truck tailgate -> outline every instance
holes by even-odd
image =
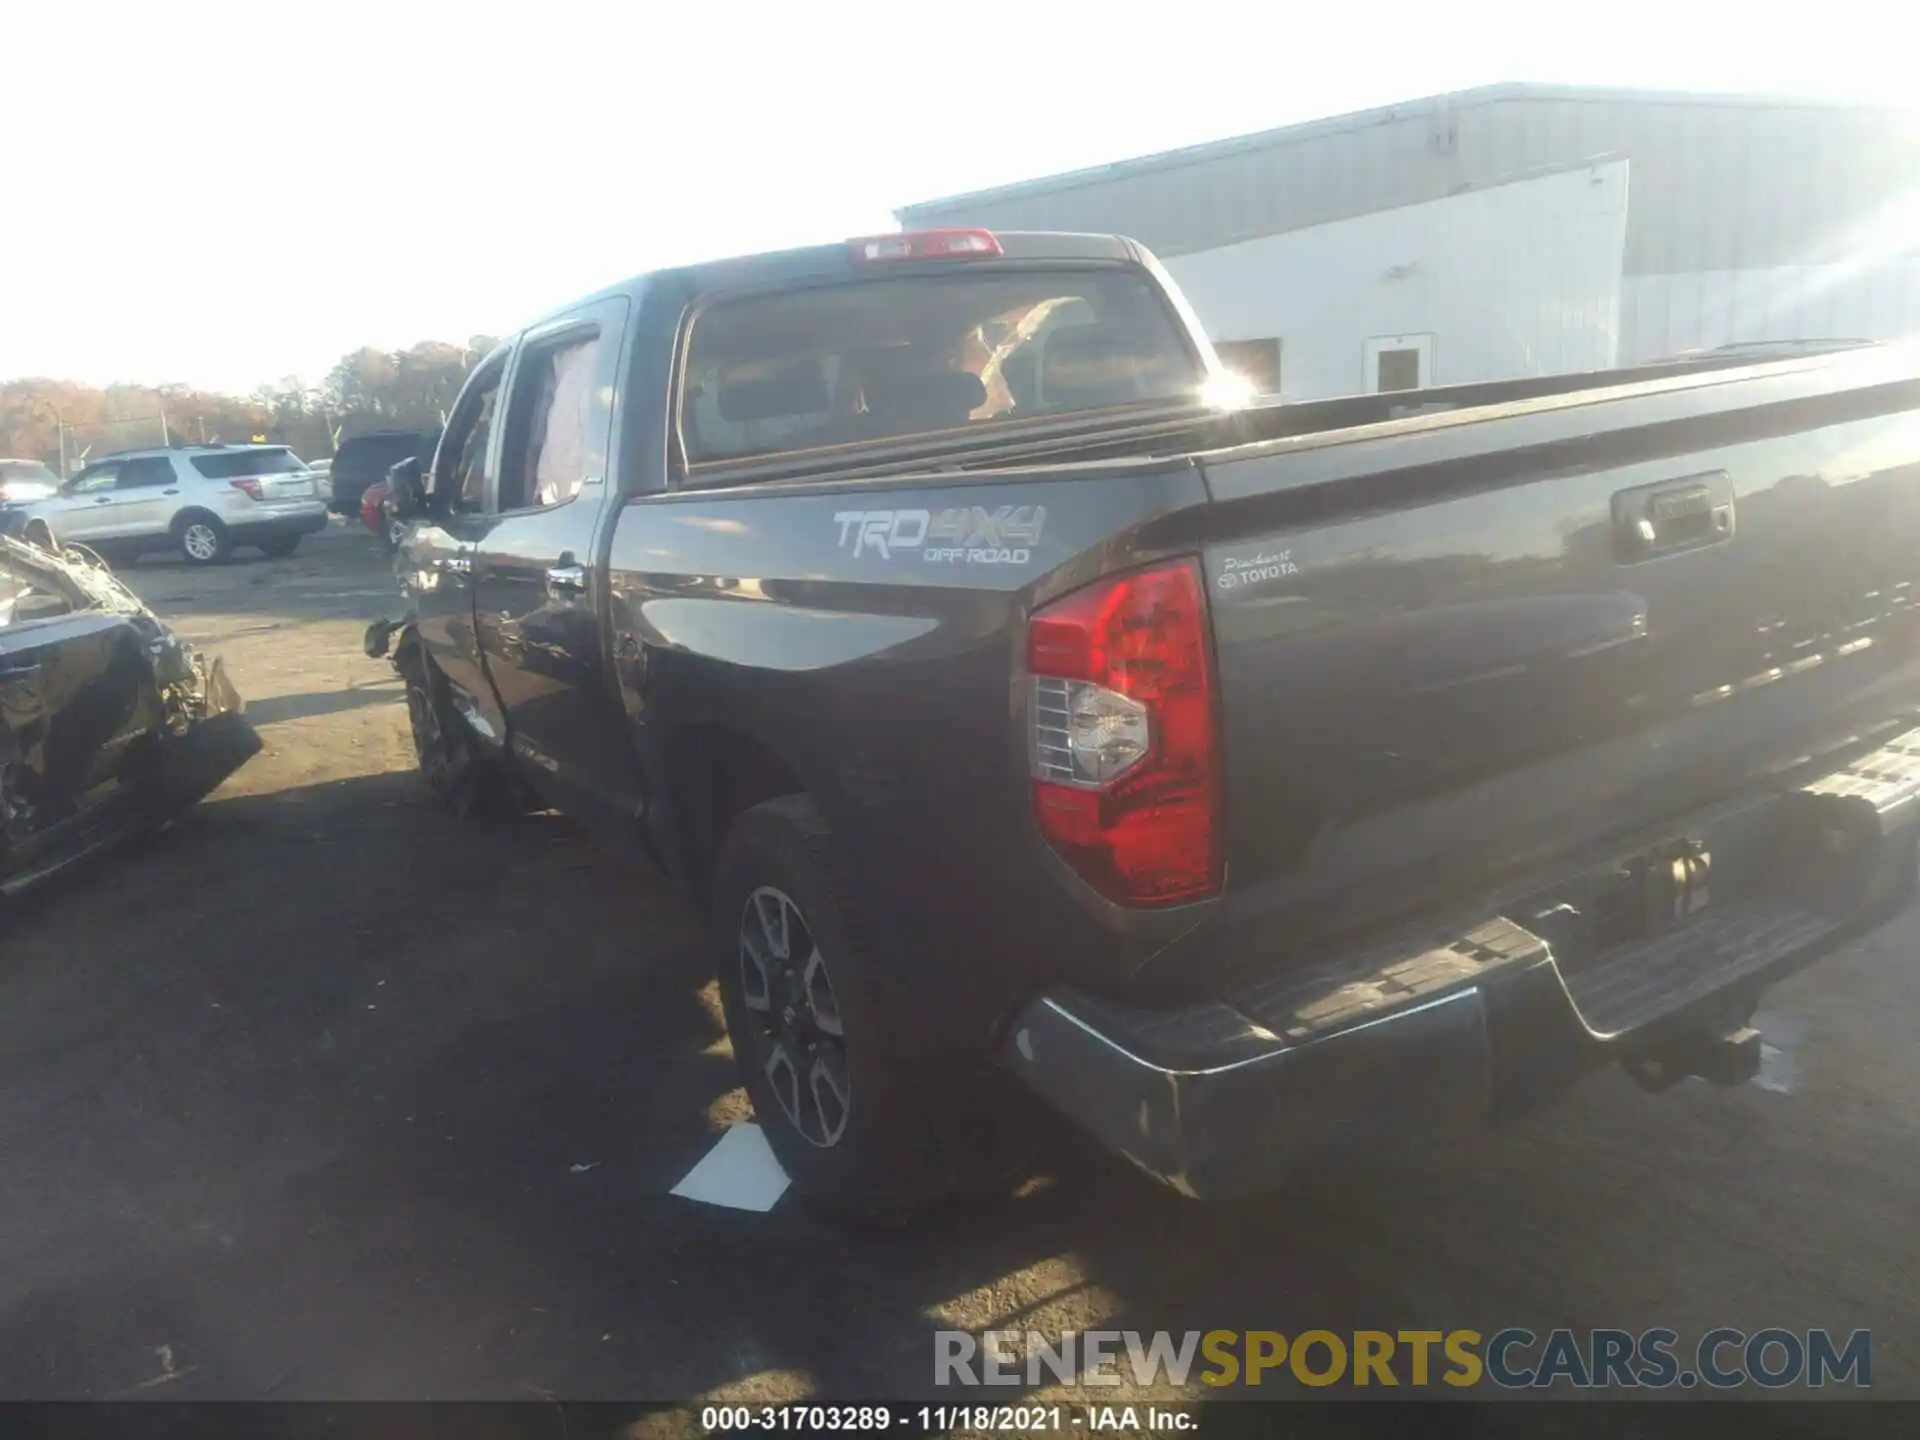
[[[1204,556],[1216,637],[1228,810],[1227,891],[1219,917],[1238,956],[1259,960],[1594,860],[1684,817],[1910,723],[1920,704],[1914,613],[1920,578],[1920,388],[1881,362],[1844,381],[1775,365],[1704,391],[1642,386],[1548,413],[1532,408],[1382,426],[1337,444],[1284,442],[1222,453],[1204,463],[1216,510]]]

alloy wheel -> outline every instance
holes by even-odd
[[[797,904],[781,889],[762,885],[748,896],[739,921],[739,951],[744,1003],[754,1026],[755,1059],[794,1130],[811,1145],[830,1149],[844,1136],[851,1114],[851,1091],[841,1008],[820,946]]]
[[[219,549],[219,538],[213,528],[202,521],[187,525],[182,533],[183,548],[192,559],[199,561],[209,561],[217,556]]]
[[[447,737],[432,698],[424,686],[409,679],[406,689],[406,696],[417,755],[422,771],[437,788],[444,788],[450,783],[455,768]]]

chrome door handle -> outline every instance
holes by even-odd
[[[578,563],[555,566],[545,571],[546,586],[549,592],[557,597],[575,595],[585,590],[587,582],[585,568]]]
[[[103,496],[95,499],[94,504],[101,505],[113,503],[111,496]]]
[[[470,557],[463,555],[455,555],[440,562],[440,567],[448,572],[459,575],[469,575],[472,568],[472,562]]]

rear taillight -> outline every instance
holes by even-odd
[[[1036,822],[1051,846],[1104,897],[1131,906],[1169,905],[1207,897],[1220,889],[1218,740],[1203,588],[1197,563],[1187,560],[1103,581],[1039,610],[1028,623],[1028,660],[1032,689],[1031,777]]]
[[[230,481],[231,487],[243,492],[256,501],[262,499],[262,484],[259,478],[245,478]]]
[[[998,239],[989,231],[982,229],[940,229],[862,238],[848,241],[853,258],[860,262],[908,261],[948,258],[1000,257],[1003,252]]]

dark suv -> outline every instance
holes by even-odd
[[[334,457],[330,471],[332,495],[329,505],[334,512],[343,516],[358,517],[364,492],[372,484],[385,478],[388,468],[399,461],[417,457],[424,468],[430,466],[439,435],[438,430],[410,431],[377,432],[345,439]]]

